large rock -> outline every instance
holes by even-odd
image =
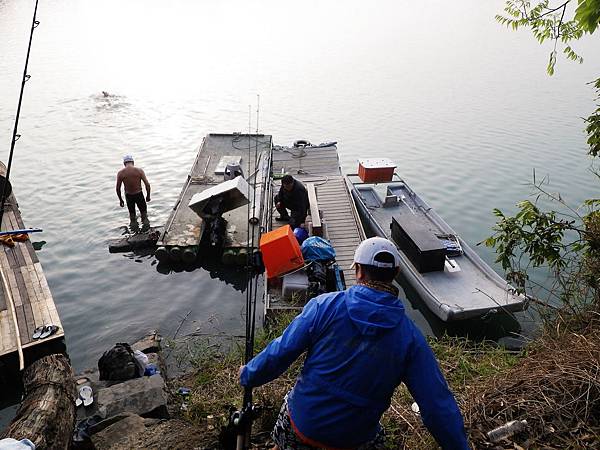
[[[97,392],[96,405],[98,413],[101,417],[106,418],[125,412],[129,412],[148,417],[164,418],[168,417],[167,406],[167,395],[165,382],[159,374],[151,376],[132,379],[107,387],[101,389]]]
[[[130,414],[121,419],[116,421],[100,431],[92,435],[91,440],[97,450],[134,448],[139,435],[144,432],[146,426],[145,419],[135,414]]]

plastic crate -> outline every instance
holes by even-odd
[[[303,266],[304,262],[300,246],[290,226],[286,225],[278,229],[264,234],[260,237],[260,249],[268,278],[276,277]]]

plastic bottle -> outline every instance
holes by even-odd
[[[489,440],[494,443],[507,438],[527,428],[527,421],[525,420],[517,421],[519,420],[514,420],[507,423],[488,432],[487,436]]]

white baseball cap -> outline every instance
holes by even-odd
[[[124,155],[123,159],[123,163],[132,162],[134,162],[134,159],[132,155],[130,154],[126,154],[128,155]]]
[[[382,268],[396,268],[400,266],[400,256],[396,246],[390,240],[379,237],[374,237],[362,241],[355,251],[353,263],[351,266],[352,269],[356,263],[374,266]],[[376,256],[383,252],[391,254],[394,258],[394,263],[376,261]]]

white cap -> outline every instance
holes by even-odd
[[[123,159],[123,163],[132,162],[134,162],[133,156],[130,154],[126,154],[128,155],[124,155]]]
[[[355,251],[353,264],[351,266],[352,269],[356,263],[374,266],[382,268],[396,268],[400,266],[400,256],[396,247],[392,242],[387,239],[379,237],[374,237],[362,241]],[[391,254],[394,258],[394,263],[381,262],[375,260],[375,256],[383,252]]]

